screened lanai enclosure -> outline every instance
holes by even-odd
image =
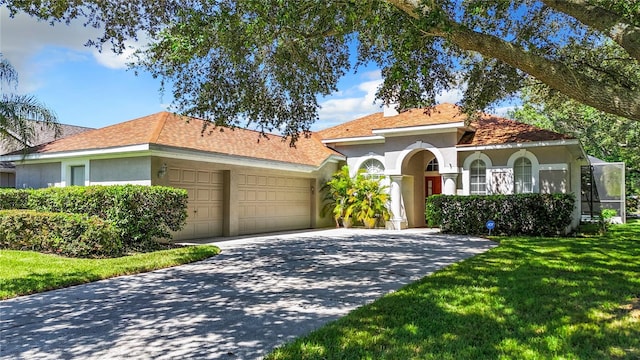
[[[593,157],[589,157],[590,165],[581,167],[581,189],[582,219],[587,221],[598,219],[602,209],[612,209],[616,211],[616,215],[611,221],[618,223],[624,223],[626,218],[625,199],[625,164],[621,162],[610,163]]]

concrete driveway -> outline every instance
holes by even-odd
[[[132,359],[247,359],[260,358],[277,346],[346,314],[351,310],[452,263],[488,250],[496,244],[484,239],[436,234],[424,229],[396,231],[374,230],[336,229],[301,233],[248,238],[216,243],[224,250],[219,256],[196,263],[133,276],[126,276],[0,302],[0,358],[5,359]]]

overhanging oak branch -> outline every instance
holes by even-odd
[[[640,122],[640,92],[618,86],[607,84],[586,75],[560,62],[550,60],[544,57],[530,52],[521,47],[501,39],[495,36],[474,31],[450,19],[446,26],[447,30],[435,29],[424,29],[431,35],[444,38],[464,50],[475,51],[486,57],[498,59],[536,78],[550,87],[582,103],[612,114],[635,120]],[[420,2],[416,0],[388,0],[390,4],[414,18],[420,18]],[[557,2],[547,0],[545,2]]]
[[[603,8],[589,4],[584,0],[541,0],[545,5],[549,7],[573,17],[582,23],[588,26],[598,30],[612,39],[628,52],[633,58],[640,60],[640,27],[634,25],[623,21],[620,15]]]
[[[475,51],[486,57],[495,58],[523,71],[543,82],[553,88],[578,101],[606,112],[634,120],[640,121],[640,93],[623,87],[606,84],[588,76],[562,63],[550,60],[525,50],[521,47],[510,43],[491,35],[476,32],[456,23],[450,32],[438,34],[465,50]]]

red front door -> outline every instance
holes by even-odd
[[[425,179],[425,195],[426,197],[437,194],[441,194],[442,191],[441,186],[442,188],[442,183],[441,176],[426,176]]]

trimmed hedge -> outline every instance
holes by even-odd
[[[113,223],[116,227],[126,249],[131,250],[146,250],[158,247],[157,239],[171,239],[171,232],[181,230],[186,223],[188,195],[186,190],[159,186],[125,185],[115,186],[77,186],[31,190],[10,190],[8,194],[0,193],[0,208],[24,208],[37,211],[82,214],[95,216]]]
[[[494,220],[495,226],[491,233],[498,235],[519,235],[552,236],[563,234],[571,223],[575,200],[573,194],[518,194],[514,195],[477,195],[467,196],[445,195],[435,195],[427,198],[425,214],[429,227],[440,227],[443,233],[467,234],[472,235],[487,234],[486,224],[487,220]]]
[[[31,190],[26,190],[4,189],[0,189],[0,210],[21,209],[29,209],[27,204]]]
[[[44,212],[38,212],[30,210],[0,210],[0,249],[26,250],[50,253],[71,257],[113,257],[123,255],[123,245],[119,238],[118,231],[112,223],[94,216],[75,214]]]

